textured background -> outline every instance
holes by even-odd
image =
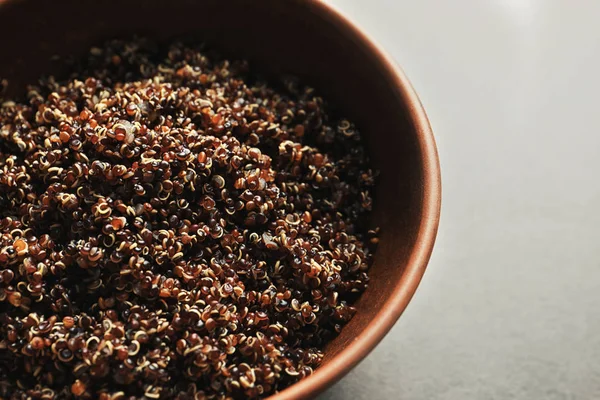
[[[443,192],[442,220],[437,245],[424,279],[407,311],[377,349],[343,380],[318,400],[366,399],[600,399],[600,248],[599,244],[600,164],[600,2],[591,0],[562,1],[544,0],[330,0],[380,42],[404,68],[424,103],[437,138],[442,166]]]

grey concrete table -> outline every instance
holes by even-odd
[[[443,176],[443,205],[440,232],[432,260],[421,285],[403,317],[376,350],[349,375],[322,396],[321,400],[362,399],[600,399],[600,149],[600,2],[592,0],[371,0],[331,0],[382,44],[404,68],[420,96],[429,115],[438,142]]]

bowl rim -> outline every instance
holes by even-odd
[[[435,139],[428,118],[420,100],[404,72],[391,56],[358,25],[327,0],[301,0],[309,5],[315,14],[323,16],[354,38],[379,61],[386,72],[390,76],[400,97],[407,106],[409,118],[414,125],[423,166],[423,194],[421,219],[414,247],[408,259],[402,279],[396,284],[392,294],[383,305],[370,324],[344,349],[320,367],[310,376],[267,398],[267,400],[295,400],[305,398],[313,398],[339,380],[368,355],[390,330],[405,310],[416,290],[424,274],[433,249],[439,224],[441,208],[441,177],[439,161]]]
[[[387,75],[391,77],[398,95],[407,106],[409,119],[414,124],[423,167],[423,194],[421,219],[413,250],[408,259],[403,277],[395,286],[392,294],[383,305],[373,320],[348,346],[322,366],[316,369],[312,375],[267,398],[267,400],[294,400],[306,398],[313,398],[339,380],[368,355],[390,330],[405,310],[416,290],[425,271],[433,249],[439,224],[441,208],[441,178],[439,160],[434,137],[428,118],[418,96],[403,71],[387,52],[360,27],[327,0],[297,0],[307,5],[316,14],[324,17],[356,40],[380,62]],[[0,0],[0,9],[4,6],[17,0]]]

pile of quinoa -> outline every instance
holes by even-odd
[[[377,241],[377,230],[367,230],[374,176],[354,124],[329,114],[322,99],[290,78],[271,87],[255,77],[243,61],[230,62],[180,44],[160,49],[144,40],[114,41],[93,50],[73,66],[73,72],[64,82],[46,77],[28,91],[26,102],[5,101],[0,108],[0,397],[42,399],[229,399],[266,397],[311,374],[323,359],[323,346],[336,336],[356,311],[350,304],[368,286],[368,270]]]

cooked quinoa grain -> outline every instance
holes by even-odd
[[[279,87],[269,86],[252,77],[246,63],[207,58],[204,52],[178,44],[161,51],[141,40],[128,42],[114,41],[101,48],[93,48],[67,80],[45,79],[29,90],[26,102],[5,101],[0,108],[0,398],[65,399],[214,399],[266,397],[311,374],[321,361],[323,346],[337,334],[356,311],[349,303],[368,286],[368,271],[378,232],[366,230],[374,178],[358,133],[351,122],[328,115],[321,97],[289,80]]]

